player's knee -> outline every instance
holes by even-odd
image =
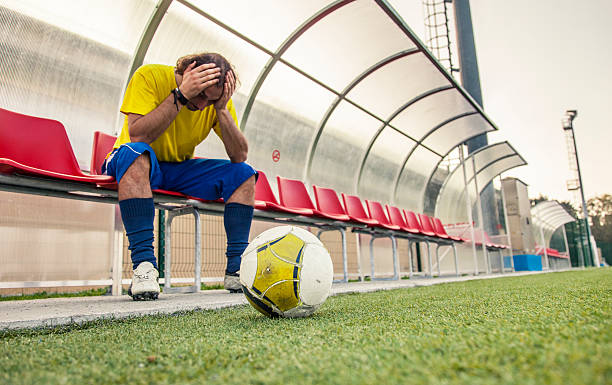
[[[141,168],[147,170],[149,170],[151,166],[150,156],[148,152],[144,152],[139,156],[138,156],[134,162],[134,164],[136,164]]]
[[[237,178],[243,180],[241,184],[235,188],[227,202],[235,202],[253,206],[253,201],[255,194],[255,171],[252,167],[245,163],[234,163],[232,166],[232,170]]]
[[[136,180],[140,182],[149,180],[149,175],[151,167],[150,155],[146,152],[136,158],[128,168],[124,174],[124,178],[128,177],[127,178],[131,180]]]
[[[255,186],[256,184],[255,175],[253,175],[250,177],[241,185],[249,197],[254,197],[255,193]]]
[[[250,165],[244,162],[241,162],[237,163],[230,163],[230,167],[232,167],[233,172],[234,172],[238,174],[247,174],[253,172],[254,170]]]
[[[235,175],[245,176],[249,176],[241,185],[241,187],[253,187],[254,189],[255,183],[255,170],[249,165],[243,162],[241,163],[232,163],[234,169]]]

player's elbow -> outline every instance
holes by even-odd
[[[228,150],[229,159],[230,157],[231,162],[235,163],[239,163],[244,162],[247,160],[248,152],[248,145],[245,139],[239,143],[239,145],[235,146],[231,152],[231,154]]]
[[[134,125],[128,126],[128,132],[130,137],[130,141],[133,142],[141,142],[149,144],[152,142],[150,135],[150,132],[147,131],[143,129],[138,125],[136,124],[132,124]]]
[[[149,140],[146,137],[142,135],[138,135],[132,134],[130,132],[130,142],[134,143],[136,142],[140,142],[150,144]]]
[[[142,125],[143,121],[141,121],[142,115],[132,114],[128,114],[128,133],[130,137],[130,142],[142,142],[150,144],[150,139],[147,134],[147,132]]]
[[[230,161],[233,163],[238,163],[245,162],[247,159],[248,152],[246,151],[240,151],[240,152],[233,154],[230,157]]]
[[[146,137],[139,132],[130,127],[128,130],[128,132],[130,139],[131,142],[145,142],[146,144]]]

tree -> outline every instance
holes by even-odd
[[[574,207],[572,203],[568,201],[559,201],[559,203],[570,215],[576,219],[578,219],[578,210]]]
[[[604,194],[599,196],[589,199],[587,203],[587,210],[592,223],[591,227],[593,236],[597,242],[612,243],[612,195],[608,194]]]
[[[530,199],[530,203],[532,207],[536,205],[541,202],[550,200],[547,196],[540,194],[539,195],[537,198],[532,198]]]

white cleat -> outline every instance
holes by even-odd
[[[232,293],[238,293],[243,291],[242,286],[240,282],[240,277],[238,272],[235,273],[227,274],[226,273],[224,280],[224,288]]]
[[[159,274],[157,270],[150,262],[141,262],[133,272],[133,277],[132,282],[128,291],[128,295],[132,297],[134,301],[156,300],[160,292],[160,288],[158,282],[158,278]]]

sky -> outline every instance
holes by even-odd
[[[586,199],[606,193],[612,194],[611,165],[612,127],[609,116],[612,105],[612,25],[612,0],[470,0],[485,113],[498,125],[499,131],[488,134],[489,144],[508,140],[529,164],[507,172],[502,175],[517,177],[529,185],[529,196],[534,197],[542,194],[556,200],[570,200],[574,196],[566,190],[566,180],[570,178],[569,164],[564,134],[561,123],[566,110],[575,109],[579,112],[573,124]],[[397,0],[391,2],[415,32],[424,40],[422,0]],[[451,43],[455,44],[456,38],[451,35]]]

